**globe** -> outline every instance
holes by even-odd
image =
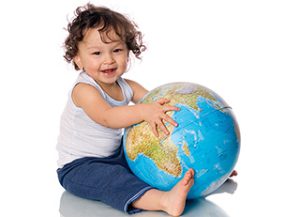
[[[156,88],[149,92],[139,103],[151,103],[156,101],[161,98],[166,98],[170,100],[169,104],[181,109],[178,111],[170,111],[166,113],[178,123],[177,128],[165,121],[165,124],[170,133],[167,137],[161,131],[158,138],[153,133],[150,126],[147,122],[141,122],[125,129],[123,140],[124,153],[129,166],[133,173],[142,180],[152,186],[161,190],[168,191],[181,180],[190,167],[195,170],[194,184],[188,194],[189,199],[201,197],[205,196],[211,193],[221,186],[228,178],[233,170],[238,158],[240,149],[240,135],[238,125],[231,108],[221,97],[211,90],[198,84],[186,82],[177,82],[163,85]]]

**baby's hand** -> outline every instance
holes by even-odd
[[[158,129],[160,129],[165,135],[169,135],[169,132],[164,123],[164,121],[165,121],[173,125],[173,126],[177,126],[178,125],[170,116],[166,114],[166,112],[171,111],[177,111],[180,109],[177,107],[166,104],[170,102],[170,100],[163,98],[151,104],[143,104],[145,105],[142,112],[144,117],[143,119],[149,123],[154,134],[157,138],[159,136]]]

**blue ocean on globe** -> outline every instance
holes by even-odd
[[[151,91],[144,97],[140,103],[150,103],[155,101],[160,98],[165,98],[170,99],[170,104],[180,108],[181,110],[167,113],[178,123],[178,127],[174,127],[166,122],[166,125],[170,132],[169,136],[162,136],[158,138],[153,135],[149,125],[145,122],[140,123],[126,129],[124,135],[124,149],[126,158],[130,168],[134,174],[147,183],[161,190],[170,190],[176,183],[182,179],[185,173],[189,168],[193,168],[195,172],[195,182],[188,195],[188,198],[194,198],[206,196],[214,191],[224,183],[233,170],[238,158],[240,149],[240,138],[239,127],[231,109],[221,97],[211,90],[203,86],[197,84],[184,82],[177,82],[163,85]]]

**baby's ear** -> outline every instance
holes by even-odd
[[[73,58],[73,61],[81,71],[83,68],[80,57],[77,55]]]

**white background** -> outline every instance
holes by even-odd
[[[133,0],[99,0],[90,2],[100,5],[104,5],[126,14],[138,24],[144,35],[144,40],[148,48],[141,61],[133,61],[131,69],[125,76],[139,82],[149,89],[165,83],[176,81],[189,81],[201,84],[214,90],[231,105],[239,123],[242,136],[242,146],[237,168],[240,175],[234,179],[239,185],[234,195],[224,194],[213,195],[208,199],[224,210],[229,217],[250,216],[299,216],[300,178],[299,174],[300,98],[300,78],[296,76],[300,71],[300,9],[298,1],[286,0],[260,0],[244,1],[238,0],[184,1],[174,0],[170,1],[154,0],[149,1]],[[1,65],[0,76],[0,133],[1,154],[0,161],[1,171],[0,185],[1,203],[0,216],[7,216],[59,216],[59,202],[63,190],[58,183],[55,172],[57,159],[55,147],[59,124],[59,118],[66,101],[67,94],[77,74],[70,65],[64,62],[62,45],[65,38],[67,21],[72,19],[75,8],[88,2],[71,0],[61,1],[57,0],[45,1],[25,0],[1,2],[0,25],[0,61]]]

